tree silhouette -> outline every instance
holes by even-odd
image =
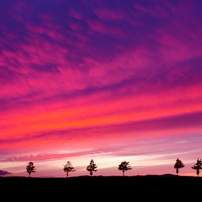
[[[66,171],[66,175],[68,178],[69,172],[74,172],[75,170],[70,161],[69,162],[68,160],[66,165],[64,165],[64,169],[63,169],[65,173]]]
[[[91,176],[93,175],[93,171],[97,172],[95,171],[97,171],[97,166],[98,165],[94,164],[94,160],[93,159],[89,162],[91,163],[87,166],[86,170],[89,171]]]
[[[176,163],[175,162],[174,167],[176,170],[177,176],[179,172],[179,169],[184,167],[185,166],[182,162],[182,161],[177,158]]]
[[[200,170],[201,168],[202,170],[202,160],[201,159],[197,159],[197,163],[193,166],[192,165],[192,169],[195,169],[196,170],[196,174],[198,175],[199,178]]]
[[[128,170],[131,170],[132,169],[130,165],[129,166],[129,162],[124,161],[122,162],[121,163],[118,167],[118,169],[122,171],[123,172],[123,176],[124,176],[124,172]]]
[[[30,174],[33,172],[37,172],[35,171],[36,169],[33,162],[29,162],[27,166],[26,165],[26,169],[29,174],[29,176],[30,178]]]

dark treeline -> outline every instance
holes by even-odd
[[[131,165],[126,161],[122,161],[118,166],[118,170],[122,171],[124,177],[125,172],[132,169]],[[95,164],[93,159],[92,158],[89,165],[87,165],[86,170],[89,172],[90,176],[93,176],[93,173],[97,171],[98,166]],[[68,160],[66,164],[65,164],[63,169],[66,173],[66,177],[69,177],[69,173],[74,172],[76,171],[71,162],[69,161]],[[191,168],[195,170],[198,177],[199,177],[200,173],[200,171],[202,168],[202,161],[201,159],[197,159],[197,161]],[[179,169],[184,168],[182,167],[186,167],[185,166],[180,159],[177,158],[175,163],[174,166],[175,170],[176,168],[176,173],[178,177],[179,174]],[[27,166],[26,167],[26,171],[29,175],[29,178],[32,173],[36,172],[36,167],[35,167],[33,162],[29,162]]]
[[[123,177],[125,172],[132,169],[131,165],[127,161],[123,161],[119,166],[118,164],[118,169],[123,172]],[[68,177],[70,172],[74,172],[76,171],[71,162],[70,161],[66,161],[68,162],[64,165],[64,172],[66,172],[66,176]],[[90,162],[90,163],[86,168],[86,170],[90,172],[90,176],[93,176],[93,172],[96,172],[98,167],[94,162],[93,158]],[[200,170],[201,168],[202,170],[202,160],[198,158],[196,164],[191,167],[192,169],[196,170],[196,174],[198,175],[199,178]],[[178,175],[179,173],[179,169],[184,168],[182,167],[186,167],[185,166],[180,159],[177,158],[175,165],[174,163],[174,167],[176,170],[176,174]],[[36,169],[33,162],[29,162],[27,166],[26,165],[26,169],[29,175],[29,178],[32,172],[36,172]]]

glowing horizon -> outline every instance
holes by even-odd
[[[0,34],[1,53],[0,59],[0,169],[10,172],[16,176],[27,176],[25,166],[29,161],[33,161],[37,169],[33,176],[65,176],[63,165],[70,160],[77,171],[69,176],[89,175],[85,168],[92,158],[98,166],[98,170],[94,175],[121,175],[118,166],[121,161],[129,161],[133,169],[127,172],[126,175],[175,173],[173,166],[178,157],[186,166],[180,170],[180,175],[195,175],[195,171],[191,169],[197,158],[201,158],[202,144],[202,88],[201,13],[202,1],[194,0],[157,2],[138,0],[110,2],[106,0],[98,1],[89,1],[37,0],[31,3],[24,0],[0,2],[1,17]]]

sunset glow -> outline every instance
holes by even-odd
[[[93,158],[99,169],[94,175],[122,175],[117,166],[123,161],[129,161],[132,169],[124,175],[138,175],[175,173],[174,164],[178,157],[186,166],[180,170],[180,175],[195,175],[195,171],[191,169],[197,158],[202,158],[202,27],[202,0],[157,1],[131,0],[127,1],[91,0],[87,1],[79,0],[37,0],[33,1],[19,0],[0,1],[0,53],[0,170],[8,171],[13,176],[27,176],[25,167],[31,160],[36,167],[35,177],[66,177],[62,166],[70,160],[76,170],[70,176],[89,175],[85,168]]]

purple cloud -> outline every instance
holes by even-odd
[[[4,175],[11,174],[10,172],[2,170],[0,170],[0,175]]]

